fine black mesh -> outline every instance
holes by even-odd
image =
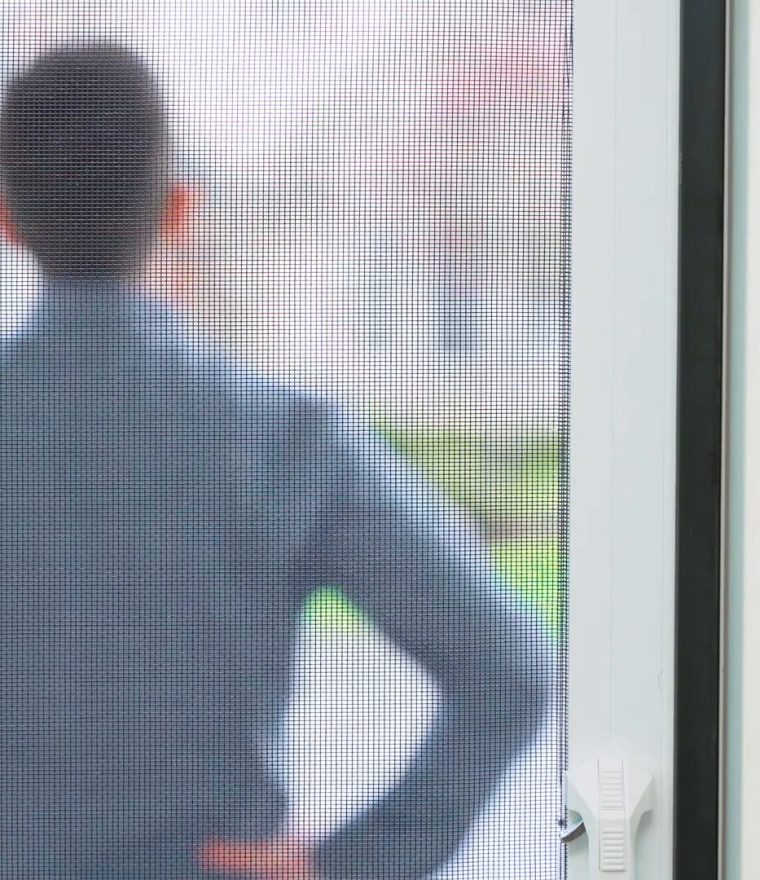
[[[559,880],[565,876],[561,776],[566,760],[567,575],[572,8],[570,0],[319,0],[92,3],[4,3],[0,16],[2,47],[0,320],[0,880],[211,880],[244,875],[275,880],[456,878]]]

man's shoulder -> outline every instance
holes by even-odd
[[[217,398],[221,407],[245,421],[256,424],[260,430],[286,434],[290,440],[307,437],[315,438],[315,432],[329,432],[341,419],[341,407],[324,394],[312,391],[267,373],[213,338],[209,333],[172,307],[161,303],[142,301],[135,304],[135,316],[148,370],[168,386],[180,376],[189,394],[202,398]]]

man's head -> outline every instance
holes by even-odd
[[[152,241],[172,199],[168,182],[168,130],[158,86],[149,68],[134,53],[114,45],[99,44],[55,50],[40,57],[9,84],[0,112],[0,174],[2,178],[2,224],[8,237],[30,248],[47,274],[76,276],[127,273],[136,268]]]

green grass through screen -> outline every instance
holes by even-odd
[[[488,537],[496,571],[501,575],[506,589],[513,588],[540,616],[548,630],[557,638],[562,632],[564,625],[561,542],[550,526],[559,521],[559,442],[551,436],[525,438],[518,444],[488,438],[471,431],[456,429],[404,428],[379,420],[376,427],[399,453],[407,457],[455,503],[468,509]],[[337,586],[317,590],[305,609],[306,619],[314,625],[332,632],[359,632],[372,626],[345,597]]]

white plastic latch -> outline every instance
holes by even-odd
[[[636,880],[634,860],[635,840],[641,818],[645,813],[654,809],[654,783],[651,774],[634,762],[614,756],[603,756],[565,774],[566,804],[568,811],[579,815],[588,837],[589,861],[588,880],[604,880],[614,875],[615,880]],[[575,839],[576,833],[564,839]]]

